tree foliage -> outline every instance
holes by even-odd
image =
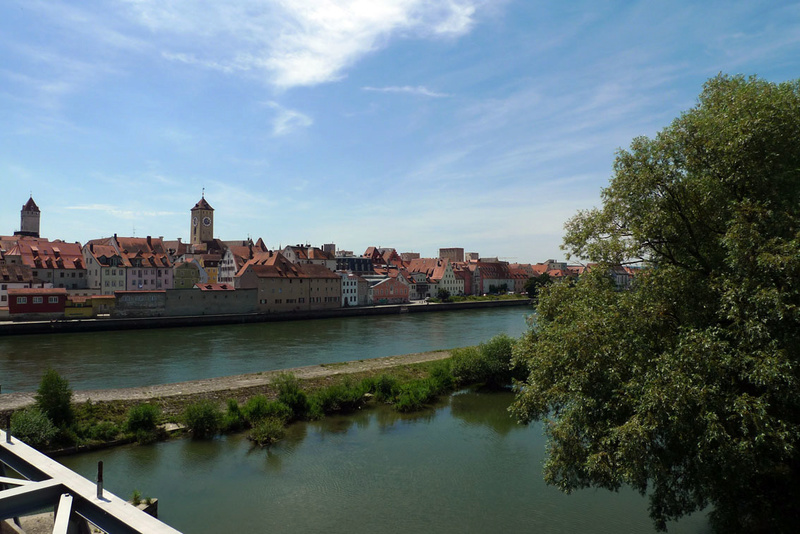
[[[60,376],[58,372],[51,368],[44,373],[35,397],[36,406],[58,427],[66,427],[72,422],[74,415],[71,404],[72,391],[67,380]]]
[[[553,281],[548,273],[543,273],[537,276],[530,277],[525,284],[524,288],[529,298],[537,300],[541,289],[551,284]]]
[[[602,195],[602,208],[581,212],[568,222],[564,248],[571,254],[600,264],[573,285],[555,284],[539,298],[537,322],[515,347],[515,357],[528,365],[531,374],[519,388],[513,410],[521,421],[545,420],[550,443],[544,478],[566,491],[592,486],[616,489],[625,484],[650,495],[650,512],[658,528],[666,528],[666,522],[711,505],[711,523],[720,532],[795,532],[800,526],[800,272],[800,82],[774,84],[756,78],[719,76],[706,82],[698,104],[653,138],[637,138],[616,156],[613,179]],[[647,266],[630,291],[617,291],[604,268],[631,260],[643,261]]]

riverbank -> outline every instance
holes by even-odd
[[[93,403],[117,403],[124,406],[145,402],[157,403],[165,414],[179,413],[181,408],[189,403],[207,399],[223,402],[230,398],[241,401],[255,395],[265,393],[277,375],[291,373],[304,382],[325,382],[341,375],[376,374],[392,368],[444,359],[450,356],[450,350],[435,351],[337,363],[316,365],[214,378],[140,387],[73,391],[72,404]],[[0,417],[34,404],[35,391],[0,394]]]
[[[344,308],[329,310],[299,311],[295,312],[262,314],[234,314],[166,317],[104,318],[16,322],[8,321],[0,322],[0,335],[15,335],[145,329],[271,322],[348,317],[391,315],[409,313],[428,313],[472,309],[530,305],[531,300],[526,298],[513,299],[508,298],[495,300],[466,301],[453,303],[431,303],[419,302],[404,304]]]

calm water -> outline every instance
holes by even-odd
[[[304,366],[467,346],[480,343],[502,332],[518,337],[526,328],[525,317],[532,312],[528,306],[495,309],[317,320],[206,327],[0,337],[0,383],[3,393],[35,390],[48,366],[57,370],[75,390],[141,386]]]
[[[567,496],[542,482],[541,469],[545,448],[540,425],[517,426],[506,412],[511,394],[459,393],[449,398],[435,410],[413,417],[404,417],[384,408],[366,410],[353,416],[328,418],[320,422],[293,425],[287,438],[269,450],[252,447],[242,435],[205,441],[180,440],[147,446],[131,446],[61,459],[67,466],[93,480],[98,460],[104,460],[105,488],[128,499],[134,490],[159,498],[160,518],[185,533],[254,532],[396,533],[419,532],[653,533],[645,499],[632,491],[585,490]],[[708,533],[706,518],[699,514],[669,526],[670,533]]]

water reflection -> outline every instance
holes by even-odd
[[[182,531],[202,534],[229,531],[234,523],[238,532],[328,532],[332,533],[411,532],[508,532],[654,533],[647,511],[647,501],[634,492],[579,491],[568,497],[541,482],[541,469],[545,448],[540,425],[517,426],[506,411],[512,396],[508,393],[487,394],[468,391],[455,394],[430,411],[410,416],[396,413],[389,407],[360,410],[351,416],[331,417],[320,421],[291,425],[285,439],[270,448],[253,447],[244,434],[203,441],[182,440],[145,446],[130,446],[63,459],[65,464],[91,479],[100,458],[114,475],[105,477],[107,489],[127,497],[134,488],[161,499],[159,506],[162,519]],[[670,525],[670,533],[698,534],[707,531],[707,523],[701,515]]]
[[[507,410],[508,404],[508,395],[501,392],[494,392],[484,391],[477,394],[473,391],[457,393],[453,395],[450,405],[452,415],[467,425],[480,425],[489,428],[499,435],[504,436],[510,432],[521,427]],[[491,406],[493,410],[485,410],[485,406]],[[504,417],[501,410],[506,410]]]

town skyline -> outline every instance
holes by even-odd
[[[39,206],[31,194],[22,206],[20,213],[17,218],[19,222],[13,229],[4,228],[0,229],[0,236],[22,236],[31,230],[31,221],[25,222],[25,211],[32,205],[36,210],[35,231],[29,234],[51,241],[59,241],[84,245],[90,242],[119,236],[124,237],[142,238],[146,237],[157,238],[167,241],[177,241],[189,244],[194,242],[215,239],[221,241],[243,241],[250,240],[254,242],[261,240],[269,250],[279,251],[288,246],[302,245],[320,247],[328,244],[335,245],[337,251],[348,251],[357,256],[363,255],[362,249],[355,249],[334,241],[323,243],[313,243],[301,240],[290,241],[283,243],[271,244],[267,238],[251,231],[246,236],[220,237],[214,229],[217,220],[215,214],[211,217],[211,222],[193,220],[192,211],[197,208],[199,204],[185,211],[186,225],[190,230],[184,235],[174,237],[157,233],[144,235],[138,234],[134,231],[130,233],[115,231],[106,234],[101,230],[92,237],[83,241],[66,239],[58,235],[52,236],[48,235],[41,229],[44,222],[47,218],[45,208]],[[399,253],[407,253],[416,254],[424,258],[437,258],[442,249],[453,248],[460,248],[469,253],[477,254],[481,257],[490,257],[511,263],[541,263],[547,260],[557,260],[557,258],[548,257],[537,261],[518,261],[516,257],[482,253],[481,251],[468,249],[458,244],[443,244],[437,247],[435,251],[427,255],[417,250],[401,250],[389,244],[383,245],[379,243],[364,247],[364,251],[371,248],[393,248]],[[193,233],[194,229],[204,229],[204,224],[211,227],[208,234],[202,240],[196,239]],[[206,201],[205,193],[203,189],[199,202]],[[216,211],[212,206],[205,204],[212,212]],[[572,263],[581,263],[576,260]],[[5,205],[0,207],[5,210]]]
[[[564,257],[560,247],[565,221],[579,211],[600,205],[601,191],[612,175],[615,152],[640,135],[652,136],[695,102],[704,82],[719,73],[757,75],[772,82],[797,78],[800,47],[796,28],[800,7],[794,2],[633,2],[601,3],[582,1],[557,4],[503,0],[278,2],[271,0],[209,3],[193,0],[178,3],[11,0],[0,5],[1,112],[0,177],[5,203],[0,212],[0,228],[15,230],[18,209],[30,192],[45,212],[41,234],[81,243],[96,237],[96,228],[112,228],[121,235],[164,235],[165,240],[187,235],[184,207],[194,205],[203,187],[220,215],[215,233],[224,240],[259,234],[271,244],[335,242],[357,251],[376,244],[433,256],[439,246],[454,246],[528,262]]]

